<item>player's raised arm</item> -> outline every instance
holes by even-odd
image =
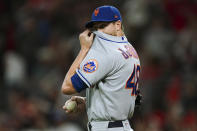
[[[62,91],[63,93],[68,95],[72,94],[77,93],[77,91],[80,89],[76,89],[73,85],[72,80],[71,82],[71,77],[73,77],[75,75],[77,67],[78,69],[79,67],[79,66],[82,61],[85,57],[89,50],[93,42],[93,32],[92,34],[89,30],[85,30],[84,32],[80,34],[79,38],[81,47],[81,49],[78,55],[73,63],[70,68],[66,75],[66,76],[62,85]]]

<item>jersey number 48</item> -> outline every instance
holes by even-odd
[[[136,96],[137,95],[137,91],[139,79],[140,69],[140,65],[137,65],[137,66],[134,64],[133,72],[132,73],[128,80],[127,80],[125,88],[127,89],[131,89],[132,90],[131,94],[132,96]]]

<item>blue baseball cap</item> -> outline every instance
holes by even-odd
[[[105,22],[118,21],[118,20],[122,21],[121,15],[119,11],[116,7],[112,6],[101,6],[97,8],[96,8],[92,14],[91,21],[87,22],[85,25],[86,28],[88,28],[92,26],[94,22]]]

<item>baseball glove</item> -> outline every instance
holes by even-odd
[[[135,107],[137,107],[141,106],[142,102],[142,93],[141,95],[140,90],[137,90],[137,96],[135,102]]]

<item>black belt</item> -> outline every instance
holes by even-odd
[[[108,127],[109,128],[122,127],[123,127],[123,124],[121,120],[119,121],[109,122]]]
[[[108,128],[114,128],[119,127],[123,127],[123,124],[121,120],[117,121],[109,122],[108,124]],[[90,131],[92,127],[90,123],[88,124]]]

